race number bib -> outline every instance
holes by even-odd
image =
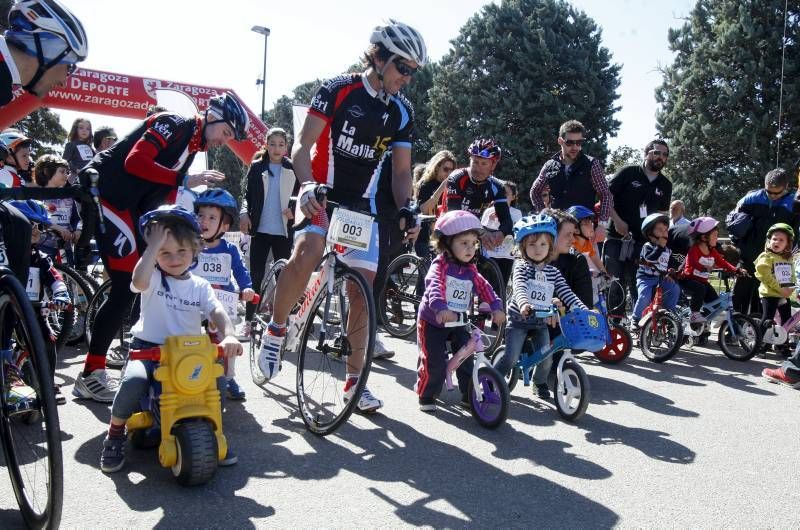
[[[59,201],[55,206],[55,210],[50,212],[50,219],[52,223],[61,226],[69,226],[69,223],[72,211],[72,205],[66,201]]]
[[[537,311],[547,311],[551,309],[553,302],[554,285],[546,280],[542,273],[537,273],[536,279],[530,279],[527,283],[527,289],[531,306]]]
[[[198,257],[198,262],[197,266],[192,272],[203,278],[213,284],[228,285],[231,280],[231,255],[224,253],[216,254],[200,253]]]
[[[370,246],[373,221],[371,216],[347,210],[337,208],[334,211],[330,222],[327,239],[329,243],[341,245],[350,248],[361,250],[367,250]]]
[[[238,293],[227,291],[220,289],[213,289],[216,298],[221,302],[226,313],[232,321],[236,320],[238,315],[237,311],[238,307]]]
[[[668,250],[664,250],[666,251],[662,252],[657,261],[659,269],[664,270],[668,268],[671,252]]]
[[[455,312],[460,313],[467,312],[470,306],[472,295],[472,282],[469,280],[461,280],[447,275],[446,284],[446,298],[448,309]]]
[[[780,286],[788,286],[792,285],[791,276],[792,278],[792,271],[790,263],[775,263],[773,267],[775,277],[778,282]]]
[[[29,275],[28,280],[26,286],[26,292],[30,301],[39,301],[41,295],[41,291],[40,270],[32,266],[29,270]]]
[[[92,148],[87,144],[80,143],[75,146],[82,160],[87,161],[92,159],[94,155]]]

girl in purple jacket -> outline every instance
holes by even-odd
[[[418,345],[420,352],[418,363],[418,376],[415,388],[419,398],[420,410],[433,413],[436,409],[436,401],[445,379],[447,359],[446,340],[450,340],[455,353],[471,336],[465,327],[445,327],[445,323],[457,321],[459,313],[466,313],[472,304],[474,288],[482,301],[488,303],[492,311],[492,321],[498,325],[506,321],[502,303],[491,286],[478,271],[474,263],[482,227],[477,217],[466,211],[448,211],[436,221],[432,242],[438,254],[433,261],[425,279],[425,289],[420,305],[418,319]],[[468,405],[467,390],[472,371],[472,360],[468,359],[460,365],[456,373],[460,390],[462,394],[461,402]]]

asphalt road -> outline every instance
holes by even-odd
[[[604,366],[585,353],[580,358],[591,380],[591,401],[586,416],[575,424],[562,422],[552,404],[538,400],[520,383],[514,391],[508,423],[495,431],[483,430],[458,404],[458,392],[443,394],[448,403],[433,416],[418,411],[413,391],[417,345],[387,338],[398,354],[392,360],[375,362],[369,387],[386,402],[383,414],[355,417],[335,435],[323,439],[308,433],[295,413],[294,379],[283,372],[266,393],[251,383],[246,358],[239,361],[239,379],[249,398],[242,404],[228,402],[224,418],[226,434],[239,456],[238,466],[220,469],[211,484],[196,488],[182,488],[158,465],[156,452],[129,449],[126,468],[110,476],[99,472],[99,454],[110,406],[71,399],[71,386],[81,366],[83,355],[66,351],[59,370],[69,402],[59,409],[63,439],[65,494],[62,524],[64,528],[155,527],[171,528],[334,527],[615,527],[800,527],[797,507],[800,503],[800,391],[768,383],[759,376],[762,368],[778,364],[774,358],[737,364],[714,350],[683,351],[663,366],[650,363],[636,350],[622,366]],[[18,528],[21,522],[5,471],[0,477],[0,529]]]

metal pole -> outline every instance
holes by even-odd
[[[261,120],[265,119],[265,104],[266,82],[266,75],[267,53],[267,44],[269,33],[264,33],[264,55],[263,60],[262,83],[262,95],[261,116]]]

